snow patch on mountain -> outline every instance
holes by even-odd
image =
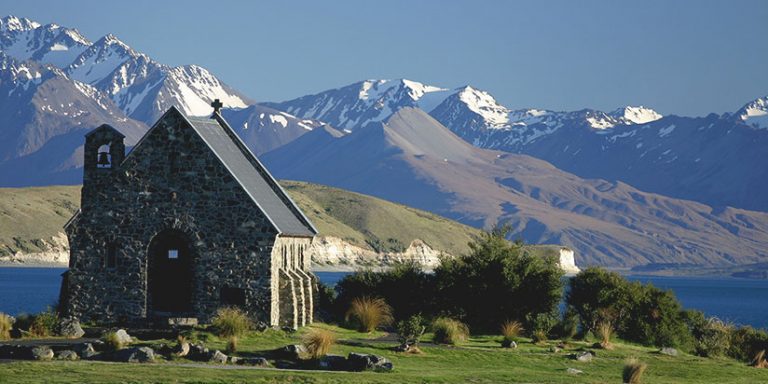
[[[752,101],[736,112],[736,116],[745,123],[757,129],[768,129],[768,96]]]
[[[662,118],[663,116],[654,110],[652,109],[641,106],[626,106],[626,107],[618,109],[608,114],[613,117],[620,123],[627,125],[648,123]]]
[[[52,64],[60,68],[66,66],[88,47],[91,43],[75,30],[62,27],[55,24],[50,24],[43,26],[39,23],[23,18],[8,16],[0,19],[0,50],[19,61],[33,60],[47,64]]]
[[[509,110],[505,107],[499,104],[488,92],[476,89],[470,86],[467,86],[459,92],[459,100],[465,103],[468,109],[477,114],[486,122],[489,128],[505,128],[509,127]]]

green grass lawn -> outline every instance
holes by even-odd
[[[73,362],[13,362],[0,364],[0,383],[68,383],[119,382],[142,383],[167,382],[193,383],[478,383],[520,382],[537,383],[620,383],[623,364],[628,357],[635,357],[648,364],[644,379],[644,383],[768,383],[768,369],[754,369],[734,360],[702,358],[683,354],[677,357],[670,357],[656,353],[656,349],[618,343],[613,351],[597,350],[593,362],[584,363],[571,360],[568,355],[577,350],[589,347],[587,342],[574,342],[562,352],[554,353],[549,350],[555,341],[545,345],[534,345],[524,340],[517,349],[501,349],[496,336],[477,336],[457,347],[441,347],[422,345],[423,354],[405,354],[391,351],[395,344],[375,341],[383,333],[365,334],[323,324],[316,325],[337,332],[340,342],[332,348],[332,353],[345,355],[350,352],[372,353],[388,357],[394,364],[394,371],[389,373],[365,373],[278,370],[272,369],[227,369],[216,365],[192,363],[183,359],[145,364],[110,363],[77,361]],[[271,330],[261,333],[253,332],[240,340],[238,355],[251,356],[288,344],[297,343],[306,328],[293,335]],[[210,349],[224,349],[226,342],[206,332],[199,332],[193,336],[204,341]],[[584,371],[579,375],[567,374],[567,367]],[[161,339],[142,343],[170,342]]]

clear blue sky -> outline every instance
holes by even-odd
[[[341,86],[368,78],[407,78],[449,88],[469,84],[489,91],[510,108],[536,107],[568,111],[585,107],[609,110],[627,104],[651,106],[665,114],[700,115],[732,111],[754,98],[768,95],[768,1],[614,1],[314,1],[118,1],[1,1],[0,12],[76,28],[93,41],[111,32],[136,49],[166,64],[177,65],[194,63],[208,68],[229,84],[258,101],[278,101]]]

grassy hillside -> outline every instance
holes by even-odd
[[[452,254],[459,254],[468,251],[467,244],[479,231],[433,214],[368,196],[328,187],[306,183],[285,181],[281,183],[317,228],[322,235],[338,237],[356,245],[381,251],[402,251],[415,239],[419,238],[435,249]],[[0,188],[0,256],[18,251],[33,252],[47,249],[41,239],[48,241],[61,230],[65,223],[78,208],[80,200],[80,186],[56,186],[28,188]]]
[[[55,186],[51,187],[19,188],[0,188],[0,256],[14,253],[18,251],[27,252],[35,252],[46,250],[46,245],[43,241],[49,242],[53,236],[62,231],[62,227],[78,208],[80,201],[80,186]]]

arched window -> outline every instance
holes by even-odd
[[[112,156],[110,152],[110,146],[105,144],[99,147],[98,152],[97,164],[97,168],[112,168]]]

